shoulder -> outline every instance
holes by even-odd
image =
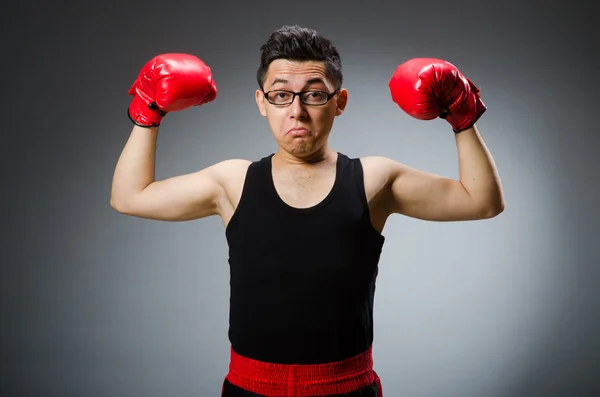
[[[382,183],[386,184],[401,174],[406,167],[405,165],[395,160],[382,156],[365,156],[359,158],[366,179],[373,179],[378,180]]]
[[[220,173],[227,174],[230,172],[234,172],[245,171],[252,164],[252,160],[242,159],[228,159],[217,163],[212,166],[216,171]]]
[[[248,169],[253,162],[251,160],[243,159],[228,159],[218,162],[211,166],[211,173],[216,180],[222,185],[226,185],[233,182],[234,183],[244,179]]]
[[[366,156],[357,158],[362,166],[365,192],[369,203],[382,203],[387,200],[374,200],[378,197],[382,199],[389,196],[389,193],[393,184],[402,173],[403,165],[395,160],[382,156]]]

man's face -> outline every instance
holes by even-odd
[[[333,93],[335,88],[326,75],[325,63],[311,61],[301,62],[279,59],[272,62],[268,69],[264,85],[264,92],[257,89],[256,100],[260,113],[267,118],[272,132],[280,147],[288,153],[299,156],[308,156],[325,146],[333,124],[334,118],[342,113],[345,107],[347,99],[347,93],[343,88],[324,105],[314,106],[303,104],[297,94],[290,105],[275,105],[267,101],[264,93],[275,90],[285,90],[295,92],[318,90]]]

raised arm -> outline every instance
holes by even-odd
[[[155,153],[159,127],[163,119],[168,113],[202,105],[215,99],[217,92],[210,68],[195,56],[187,54],[164,54],[155,57],[144,65],[129,92],[133,98],[128,110],[128,116],[135,125],[118,161],[114,172],[110,203],[113,208],[122,213],[140,217],[160,220],[175,221],[189,220],[217,214],[220,201],[224,195],[223,185],[220,172],[230,166],[230,162],[221,163],[191,174],[177,176],[160,181],[155,181]]]
[[[385,184],[383,196],[387,214],[399,214],[425,220],[436,221],[461,221],[485,219],[494,217],[504,210],[504,201],[501,183],[494,161],[475,125],[455,136],[459,155],[460,178],[456,180],[414,168],[385,157],[370,157],[363,159],[366,167],[381,175],[381,179]]]
[[[146,129],[135,125],[115,167],[110,202],[112,208],[123,214],[150,219],[166,221],[186,221],[221,214],[221,210],[228,201],[226,190],[230,178],[239,179],[250,161],[236,159],[224,161],[193,173],[176,176],[155,182],[155,153],[158,127]]]
[[[381,171],[388,182],[388,201],[390,213],[398,213],[427,220],[444,221],[476,220],[493,217],[504,211],[504,197],[499,174],[490,152],[486,146],[475,123],[487,109],[480,97],[478,88],[453,65],[447,61],[431,58],[415,58],[400,65],[392,77],[389,84],[393,100],[409,115],[422,120],[443,118],[450,124],[455,135],[458,152],[460,172],[459,181],[415,169],[387,159],[380,159]]]

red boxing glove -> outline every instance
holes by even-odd
[[[173,53],[159,55],[147,62],[142,69],[128,93],[134,97],[128,109],[128,117],[136,124],[143,127],[159,126],[163,118],[168,112],[183,110],[192,106],[202,105],[215,99],[217,94],[217,89],[210,68],[202,61],[193,55]]]
[[[439,117],[445,119],[452,127],[454,132],[458,133],[472,126],[486,110],[486,107],[479,97],[479,89],[452,64],[443,60],[432,58],[414,58],[398,66],[389,82],[389,86],[393,100],[398,106],[412,117],[422,120],[429,120]]]

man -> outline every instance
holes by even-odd
[[[411,116],[426,120],[441,117],[448,121],[455,135],[460,164],[460,181],[424,172],[383,157],[351,158],[330,148],[328,139],[335,118],[344,112],[349,94],[343,87],[340,56],[330,41],[312,30],[296,26],[286,26],[272,33],[262,48],[256,100],[260,114],[266,117],[279,149],[257,161],[235,159],[223,161],[192,174],[177,176],[161,181],[154,181],[154,157],[159,125],[168,113],[214,101],[218,92],[209,67],[198,58],[185,54],[162,54],[146,64],[128,93],[134,96],[127,113],[135,125],[115,168],[110,205],[122,214],[166,221],[186,221],[219,214],[223,221],[230,250],[231,292],[230,322],[231,366],[223,385],[223,396],[382,396],[381,384],[373,368],[371,349],[373,338],[373,302],[379,258],[384,241],[382,233],[387,218],[394,213],[435,222],[485,219],[499,215],[504,206],[501,184],[493,161],[475,123],[486,110],[476,86],[449,63],[438,59],[412,59],[397,67],[389,83],[392,99]]]

